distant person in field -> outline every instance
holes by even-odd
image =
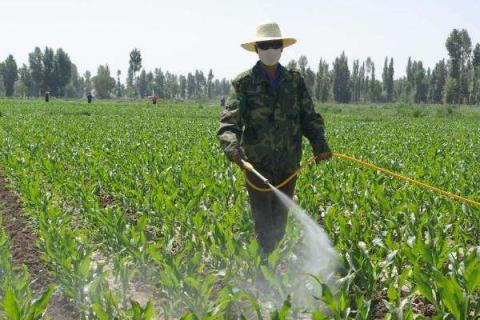
[[[44,99],[45,97],[45,102],[49,102],[50,98],[50,93],[51,92],[47,91],[45,93]]]
[[[297,42],[294,38],[282,37],[279,26],[274,21],[257,26],[255,40],[240,44],[244,49],[258,54],[259,60],[252,68],[242,73],[232,81],[232,90],[220,119],[218,134],[222,147],[228,158],[243,169],[242,159],[249,162],[275,186],[283,181],[299,167],[302,153],[302,135],[307,137],[318,160],[329,160],[332,154],[325,138],[323,117],[314,110],[314,105],[305,85],[304,79],[298,71],[285,69],[279,62],[283,49]],[[272,192],[259,192],[247,185],[257,238],[265,253],[271,252],[284,235],[287,221],[288,209],[284,207]],[[280,189],[289,197],[293,197],[296,178]],[[250,172],[246,172],[248,179],[258,187],[265,188],[263,182]]]
[[[222,96],[220,101],[221,107],[225,107],[225,103],[226,101],[225,96]]]
[[[154,96],[149,96],[149,99],[154,105],[157,104],[158,96],[156,95],[152,95]]]
[[[92,101],[93,97],[91,93],[92,92],[88,92],[87,97],[86,95],[87,99],[87,102],[90,104]]]

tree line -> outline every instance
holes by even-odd
[[[307,57],[301,56],[297,61],[293,60],[289,62],[288,67],[299,70],[305,80],[306,85],[313,97],[322,102],[333,101],[341,103],[376,102],[398,102],[417,103],[480,104],[480,44],[478,43],[472,49],[472,41],[467,31],[454,29],[448,37],[445,44],[449,58],[438,61],[433,69],[425,68],[421,60],[413,60],[409,57],[405,75],[394,80],[394,60],[391,56],[385,58],[381,75],[381,79],[377,79],[375,65],[369,56],[365,61],[354,60],[351,70],[347,58],[344,52],[333,62],[331,70],[326,60],[320,59],[316,73],[309,67]]]
[[[445,46],[449,57],[438,61],[433,68],[426,68],[421,60],[414,60],[409,56],[405,76],[394,78],[394,57],[385,57],[381,77],[377,77],[376,66],[369,56],[363,62],[356,58],[350,68],[346,54],[342,52],[333,62],[331,68],[327,61],[320,59],[316,72],[309,66],[307,57],[303,56],[288,63],[289,68],[298,70],[303,76],[307,87],[313,97],[320,102],[334,101],[340,103],[400,102],[417,103],[480,104],[480,43],[473,47],[471,38],[466,30],[453,29],[446,40]],[[18,69],[14,58],[11,54],[0,65],[0,95],[37,97],[47,91],[58,97],[81,97],[92,90],[98,98],[122,97],[143,98],[153,94],[166,99],[187,99],[210,98],[227,95],[229,91],[229,80],[215,78],[211,69],[206,76],[202,71],[196,70],[185,75],[179,75],[156,68],[152,72],[142,68],[142,58],[140,50],[134,49],[130,52],[127,79],[125,85],[120,79],[122,73],[119,69],[114,76],[108,65],[100,65],[94,77],[88,70],[81,76],[65,51],[60,48],[56,50],[46,47],[43,51],[37,47],[29,54],[28,65],[24,64]]]
[[[13,56],[9,55],[0,65],[0,96],[38,97],[48,92],[57,97],[76,98],[84,97],[88,92],[93,92],[97,98],[111,98],[116,97],[143,98],[153,95],[166,99],[190,99],[211,98],[228,95],[230,82],[226,79],[216,79],[211,68],[206,76],[203,71],[197,70],[186,75],[179,75],[157,68],[152,71],[146,71],[142,66],[141,51],[135,48],[131,51],[127,79],[125,84],[120,80],[122,71],[118,70],[113,75],[108,65],[100,65],[95,76],[88,69],[83,75],[79,74],[77,67],[71,60],[68,54],[61,48],[54,50],[46,46],[42,51],[38,46],[28,56],[28,64],[23,64],[19,69]]]

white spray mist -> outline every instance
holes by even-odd
[[[329,239],[326,233],[321,226],[314,222],[311,217],[290,198],[282,192],[273,187],[272,189],[283,205],[290,209],[293,215],[301,224],[303,230],[302,255],[302,272],[305,274],[312,274],[320,276],[320,279],[328,285],[331,291],[337,291],[335,275],[339,268],[338,256]]]

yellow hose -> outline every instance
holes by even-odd
[[[387,175],[391,176],[415,185],[422,188],[438,193],[455,200],[464,202],[465,203],[480,208],[480,202],[475,201],[433,186],[427,184],[402,175],[400,174],[378,166],[337,152],[333,152],[333,155],[345,160],[357,163],[364,167],[376,170],[381,172]],[[308,160],[306,164],[299,167],[298,169],[282,182],[275,187],[279,189],[286,185],[293,179],[308,165],[310,165],[316,161],[316,157],[313,157]],[[261,188],[252,183],[245,174],[246,183],[253,189],[260,192],[268,192],[272,190],[269,188]]]

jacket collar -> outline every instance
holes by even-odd
[[[265,76],[260,69],[261,68],[259,60],[251,70],[252,74],[254,77],[254,82],[258,84],[262,82],[264,82],[270,85],[269,81]],[[287,69],[284,67],[279,63],[278,66],[278,70],[277,87],[286,78],[287,78],[288,74]]]

